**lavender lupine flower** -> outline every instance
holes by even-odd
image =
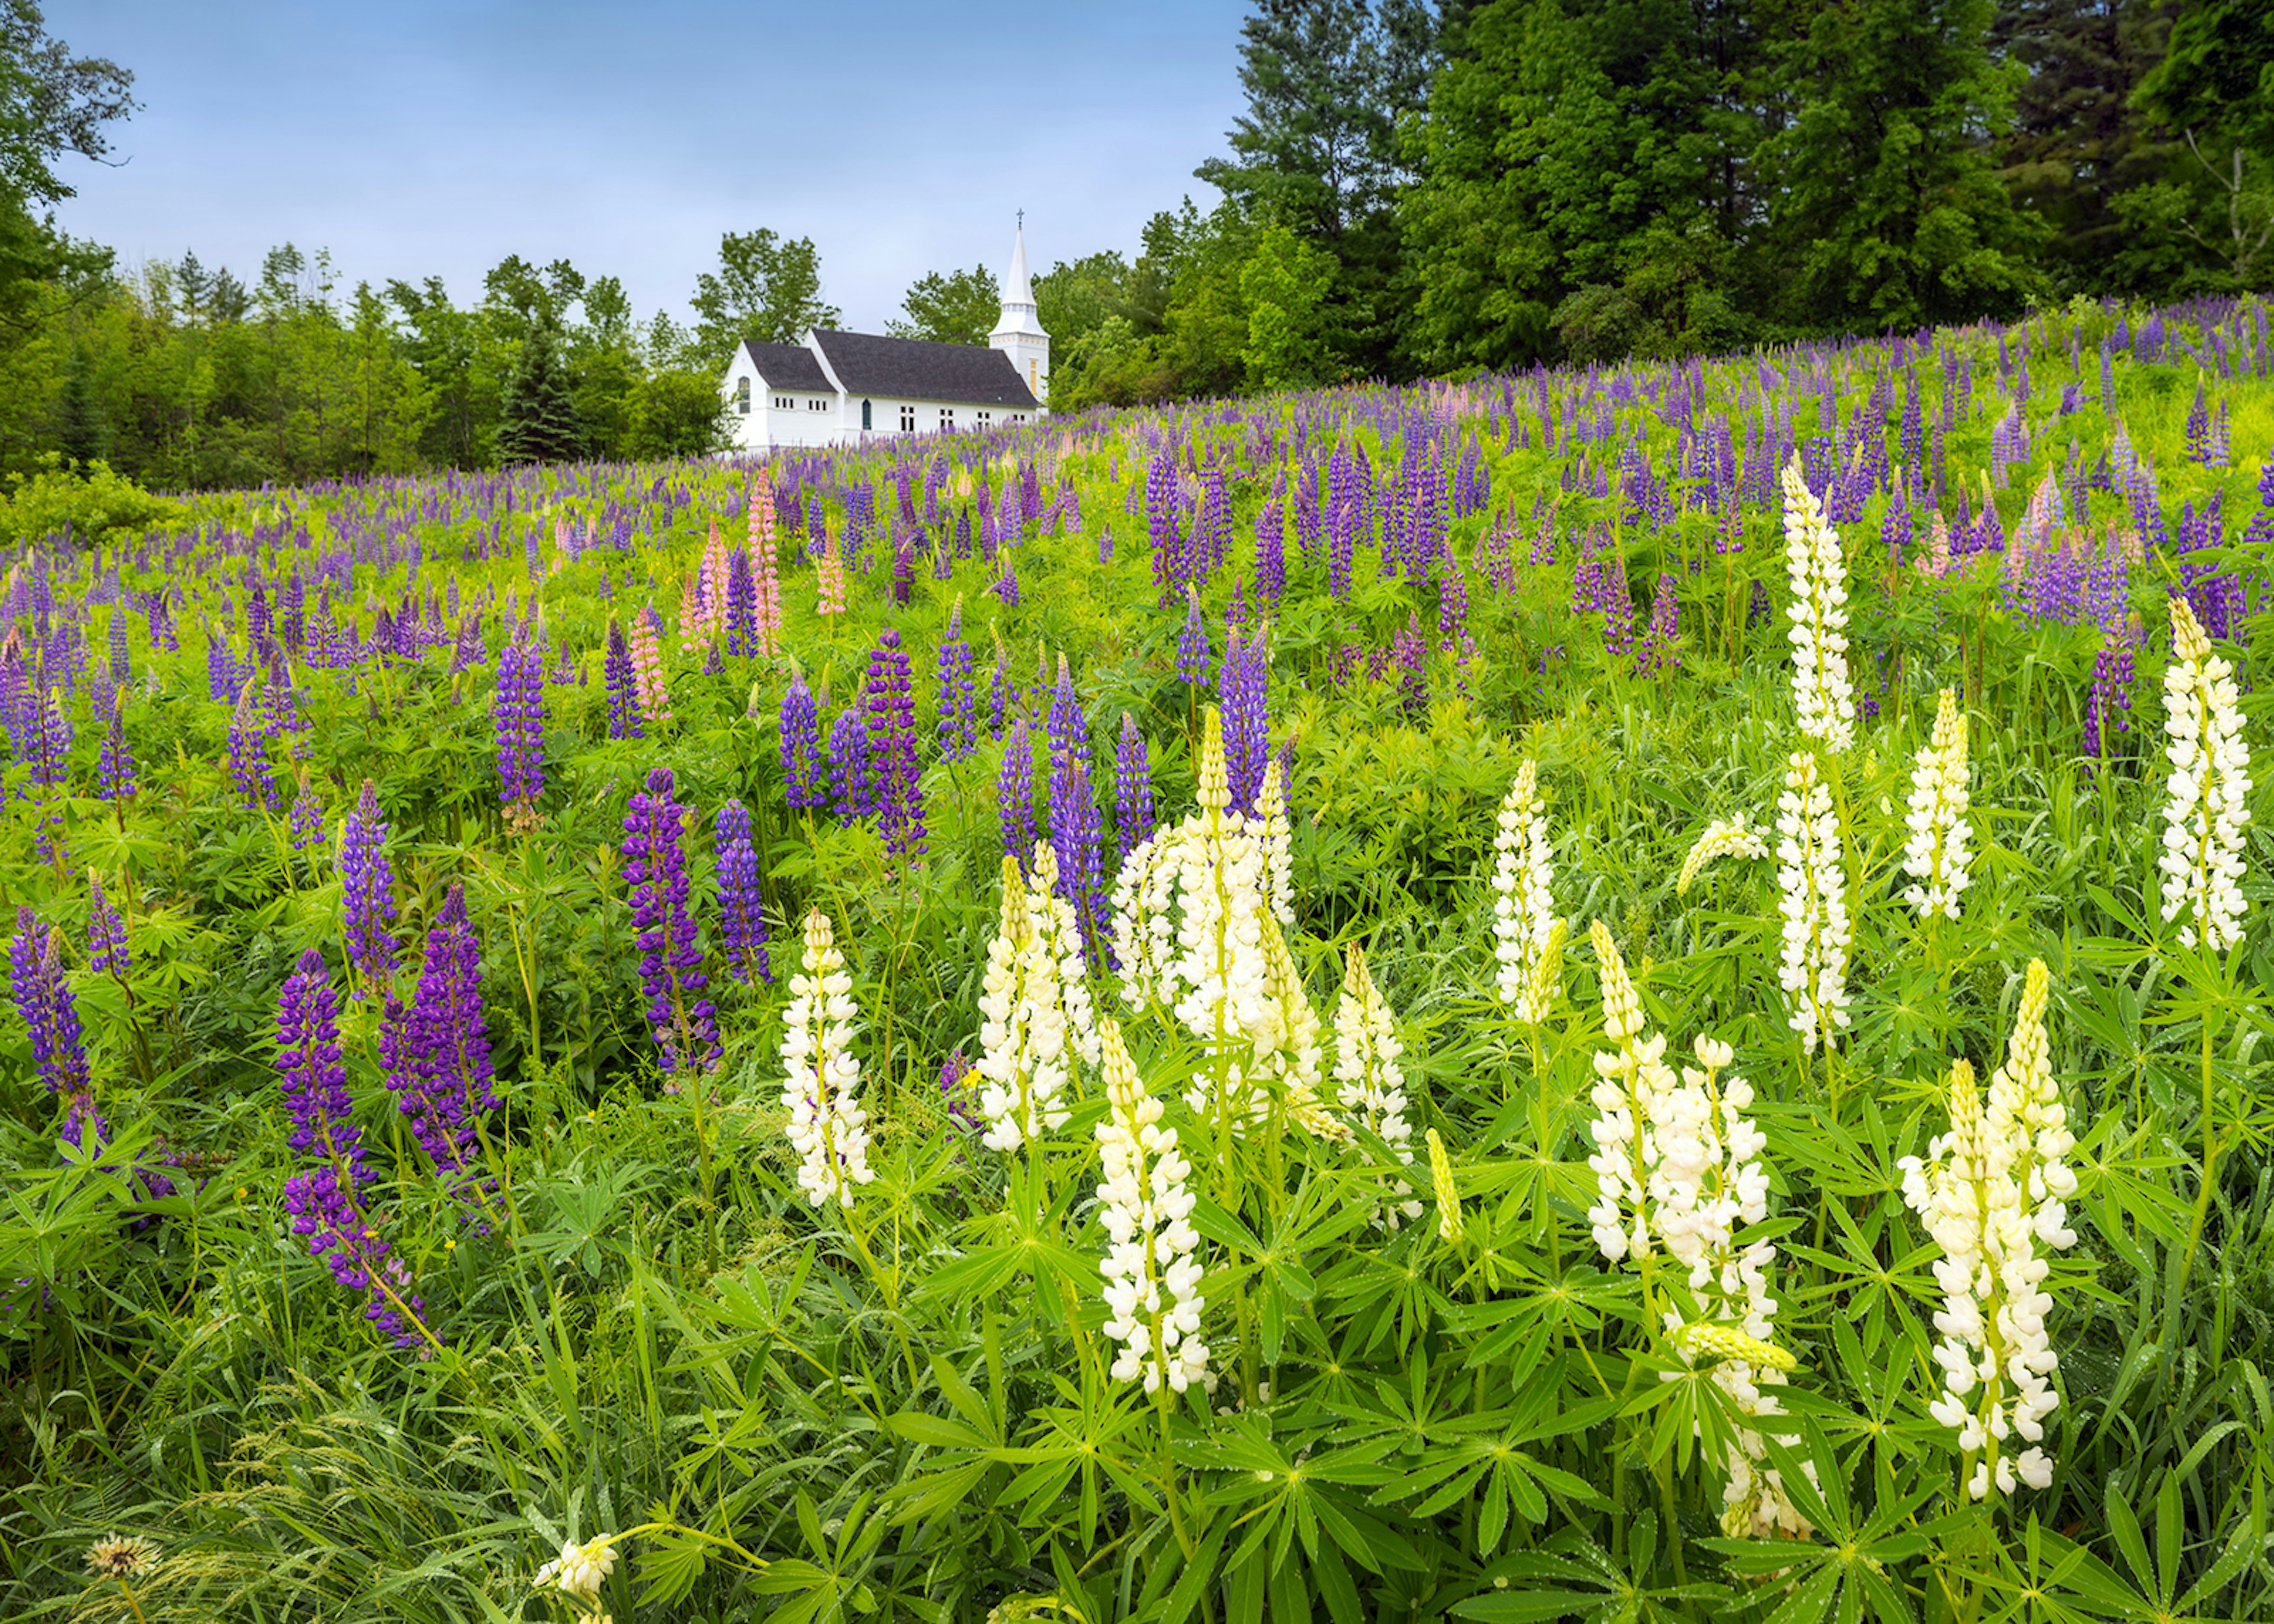
[[[110,974],[123,980],[131,974],[132,965],[124,921],[104,891],[99,873],[91,869],[88,876],[90,894],[88,934],[91,968],[97,974]]]
[[[108,1137],[108,1126],[94,1107],[91,1076],[73,993],[61,962],[61,932],[53,929],[42,930],[29,906],[18,906],[18,932],[11,945],[11,991],[31,1039],[34,1071],[49,1091],[64,1098],[66,1111],[59,1132],[64,1143],[84,1147],[90,1128],[97,1145]]]
[[[1197,592],[1187,592],[1188,613],[1178,639],[1176,668],[1179,679],[1197,688],[1205,679],[1210,650],[1207,630],[1202,620]]]
[[[323,1259],[338,1285],[365,1297],[365,1317],[401,1348],[440,1342],[424,1324],[425,1309],[400,1259],[393,1256],[358,1195],[359,1188],[372,1178],[353,1116],[337,1032],[336,1003],[321,953],[312,947],[305,952],[279,995],[276,1066],[288,1110],[295,1121],[291,1147],[317,1161],[315,1168],[288,1178],[282,1197],[295,1231],[306,1238],[312,1254]]]
[[[826,806],[830,793],[821,752],[817,704],[801,672],[794,668],[779,714],[779,752],[788,804],[793,810],[808,810]]]
[[[612,741],[644,738],[644,722],[637,693],[637,674],[628,642],[618,620],[610,619],[603,671],[608,702],[608,736]]]
[[[1252,639],[1229,638],[1226,654],[1219,671],[1218,703],[1223,718],[1231,810],[1246,816],[1254,814],[1269,753],[1268,704],[1268,659],[1264,633],[1260,629]]]
[[[97,794],[105,801],[130,800],[137,793],[137,767],[125,738],[123,723],[124,695],[122,691],[114,697],[109,726],[98,756]]]
[[[880,829],[888,854],[919,859],[927,848],[924,808],[916,756],[916,732],[909,662],[896,628],[885,627],[871,656],[866,687],[867,746],[880,815]]]
[[[627,835],[622,846],[629,883],[633,921],[642,955],[642,981],[660,1069],[668,1074],[688,1069],[713,1070],[722,1056],[712,1001],[700,996],[708,983],[689,896],[689,883],[681,832],[681,808],[673,799],[674,782],[672,769],[657,766],[647,774],[644,793],[634,793],[623,826]]]
[[[268,768],[266,735],[254,714],[255,685],[246,684],[233,711],[226,739],[227,766],[244,809],[254,812],[266,811],[273,801],[275,793]]]
[[[343,888],[346,946],[350,961],[366,983],[386,987],[394,978],[398,944],[388,926],[397,914],[392,865],[384,850],[389,827],[381,816],[374,782],[365,779],[357,804],[343,821],[339,862]],[[356,997],[366,996],[365,984],[355,987]]]
[[[422,967],[412,1004],[407,1009],[389,997],[379,1049],[390,1091],[437,1169],[462,1199],[472,1190],[481,1114],[500,1108],[493,1084],[491,1048],[480,1000],[479,944],[466,916],[463,884],[453,883],[426,936]]]
[[[960,595],[952,608],[946,634],[938,652],[938,735],[942,760],[952,763],[967,758],[976,747],[976,723],[973,650],[962,633]]]
[[[543,735],[546,716],[543,693],[545,680],[543,648],[518,636],[502,650],[493,703],[502,802],[523,816],[531,816],[543,788]]]
[[[724,942],[729,967],[738,981],[748,986],[754,979],[772,983],[768,935],[764,917],[757,856],[755,848],[749,812],[737,801],[730,800],[720,808],[714,820],[714,846]]]
[[[1147,741],[1138,727],[1133,713],[1125,711],[1116,756],[1116,824],[1118,857],[1123,859],[1151,836],[1156,823]]]
[[[299,778],[297,793],[290,811],[288,824],[290,843],[296,852],[305,853],[313,850],[322,839],[325,821],[322,803],[316,795],[310,779],[304,770]]]
[[[1028,872],[1035,839],[1033,799],[1033,755],[1028,723],[1023,716],[1013,721],[1004,749],[998,784],[1001,828],[1005,853],[1020,861],[1022,874]]]
[[[831,728],[827,747],[829,771],[833,797],[832,810],[840,823],[850,823],[877,810],[877,786],[872,774],[868,736],[858,696],[841,710]]]
[[[1060,654],[1057,684],[1047,716],[1051,760],[1049,786],[1049,825],[1058,871],[1057,891],[1073,908],[1086,942],[1099,941],[1105,928],[1102,824],[1092,778],[1092,756],[1087,719],[1079,703],[1067,660]]]

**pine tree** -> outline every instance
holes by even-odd
[[[560,359],[557,336],[549,324],[538,323],[531,326],[502,395],[498,443],[499,457],[504,463],[570,462],[583,455],[584,439],[566,372]]]

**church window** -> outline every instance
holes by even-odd
[[[982,410],[976,412],[976,421],[978,426],[983,428],[990,425],[991,415],[989,411]]]
[[[751,397],[750,380],[747,376],[736,380],[735,395],[735,409],[738,413],[747,415],[751,409]]]
[[[1038,386],[1038,362],[1030,357],[1028,364],[1028,381],[1030,391],[1035,390]]]
[[[827,402],[819,398],[813,398],[809,401],[808,404],[810,410],[818,411],[825,410]]]
[[[794,397],[787,396],[777,396],[773,398],[773,406],[779,410],[793,410],[795,403]]]
[[[917,409],[912,404],[903,404],[900,410],[900,428],[903,432],[914,432],[916,428]]]
[[[861,426],[863,432],[872,430],[872,402],[864,398],[861,410]]]
[[[940,408],[940,428],[945,431],[952,431],[954,426],[954,414],[953,407],[944,407]]]

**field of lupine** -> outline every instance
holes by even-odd
[[[2026,322],[1695,363],[1276,397],[749,462],[566,469],[200,500],[192,529],[11,560],[1,663],[12,1008],[0,1041],[0,1616],[146,1620],[1404,1620],[2256,1618],[2274,1608],[2274,1225],[2264,695],[2274,644],[2274,345],[2259,303],[2147,312],[2081,305]]]

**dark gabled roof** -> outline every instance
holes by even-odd
[[[832,394],[835,393],[814,355],[802,344],[746,341],[742,347],[764,382],[772,388]]]
[[[835,375],[852,395],[883,395],[922,401],[1035,410],[1039,405],[1007,355],[995,349],[832,331],[816,331],[814,337]]]

